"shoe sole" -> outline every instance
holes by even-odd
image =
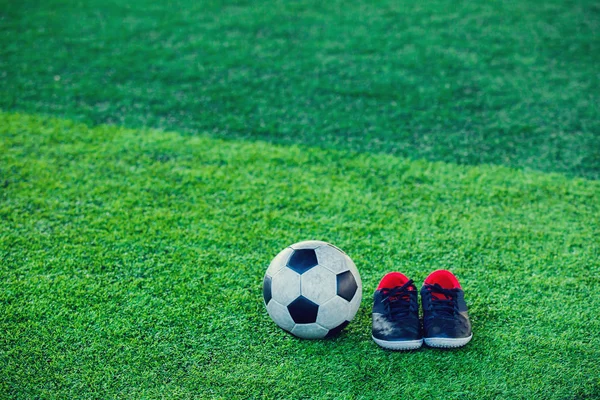
[[[429,347],[438,348],[456,348],[461,347],[467,344],[472,338],[472,333],[469,337],[463,338],[425,338],[424,340],[425,344]]]
[[[402,341],[388,341],[379,339],[372,337],[375,343],[381,347],[390,350],[412,350],[417,349],[421,347],[423,343],[423,339],[412,340]]]

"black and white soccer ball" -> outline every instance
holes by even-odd
[[[318,241],[304,241],[290,246],[279,253],[272,261],[265,274],[263,285],[264,301],[269,315],[278,326],[300,338],[316,339],[336,335],[353,319],[360,305],[362,297],[362,282],[358,271],[353,261],[342,251],[329,243]]]

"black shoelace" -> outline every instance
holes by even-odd
[[[410,287],[414,281],[410,280],[402,286],[397,286],[391,289],[382,289],[383,296],[382,301],[386,308],[387,313],[391,316],[392,319],[398,319],[407,316],[413,310],[414,306],[412,303],[410,293]]]
[[[432,311],[433,315],[442,317],[453,316],[458,312],[457,307],[457,293],[458,289],[447,289],[443,288],[438,284],[431,285],[426,283],[425,287],[431,292],[432,296],[430,303],[430,311]]]

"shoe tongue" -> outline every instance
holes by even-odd
[[[431,294],[433,300],[437,301],[438,300],[450,300],[450,297],[444,294],[440,293],[435,293],[435,292]]]
[[[435,287],[430,287],[428,290],[430,291],[432,300],[436,301],[437,300],[451,300],[451,297],[445,294],[434,290]]]
[[[409,296],[406,294],[400,295],[402,294],[397,294],[399,295],[396,295],[389,297],[389,301],[391,302],[395,302],[399,300],[403,300],[408,301],[410,300]]]
[[[405,291],[416,291],[415,286],[411,284],[406,286],[397,286],[393,288],[385,288],[384,293],[388,298],[390,302],[395,302],[399,300],[410,301],[410,295]],[[390,297],[389,293],[391,292],[395,292]],[[404,291],[400,291],[403,287]]]

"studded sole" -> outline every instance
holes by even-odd
[[[421,347],[423,343],[423,339],[412,340],[402,341],[388,341],[379,339],[372,337],[376,344],[383,348],[390,350],[413,350],[417,349]]]
[[[429,347],[440,348],[458,348],[463,346],[467,344],[472,338],[472,333],[469,337],[463,338],[425,338],[424,340],[425,344]]]

